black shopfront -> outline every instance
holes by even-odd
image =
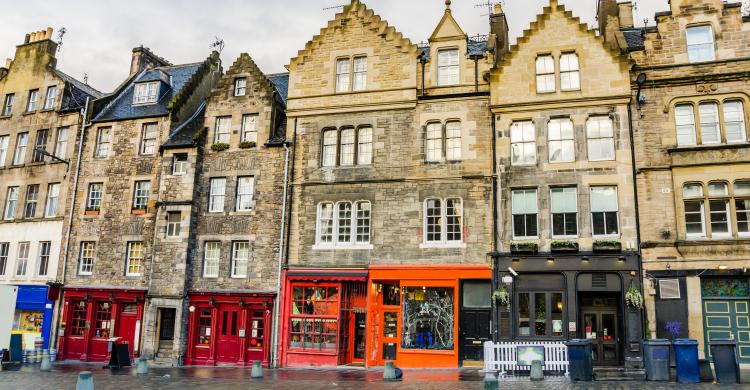
[[[640,365],[643,334],[643,311],[630,308],[625,302],[625,292],[632,286],[641,291],[639,257],[636,253],[608,254],[586,254],[578,252],[574,254],[538,254],[528,255],[500,253],[495,256],[494,291],[506,291],[508,297],[507,301],[496,299],[494,315],[496,319],[493,338],[498,341],[563,341],[576,338],[587,338],[593,341],[593,364],[599,366]]]

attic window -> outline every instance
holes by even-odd
[[[234,81],[234,96],[245,96],[246,92],[246,78],[242,77],[243,78],[236,78]]]
[[[135,89],[133,101],[133,104],[148,104],[155,103],[157,100],[159,89],[159,84],[158,80],[153,82],[148,82],[135,84]]]
[[[688,54],[690,62],[695,62],[712,61],[715,59],[714,46],[714,41],[712,29],[710,26],[704,25],[705,26],[688,27],[686,31]]]
[[[438,62],[437,66],[438,78],[438,86],[454,85],[459,84],[459,53],[458,49],[447,49],[438,51]]]

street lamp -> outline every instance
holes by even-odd
[[[70,162],[54,155],[46,151],[47,150],[41,147],[37,147],[39,148],[35,148],[35,151],[41,155],[50,157],[52,159],[62,163],[66,164],[66,171],[68,167],[69,169]]]

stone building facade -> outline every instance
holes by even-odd
[[[625,294],[629,289],[640,289],[637,225],[632,165],[633,159],[629,119],[630,87],[628,59],[556,1],[549,4],[491,71],[491,104],[496,135],[498,234],[496,266],[497,289],[507,292],[507,298],[498,306],[495,333],[499,340],[566,340],[572,338],[587,338],[593,341],[593,361],[595,365],[639,365],[641,336],[641,312],[626,305]]]
[[[385,358],[404,366],[457,366],[463,359],[457,324],[463,316],[459,295],[466,279],[480,279],[470,287],[489,290],[489,260],[486,254],[492,249],[492,216],[491,140],[486,73],[492,64],[492,56],[485,51],[486,41],[469,40],[451,14],[449,0],[443,17],[425,47],[416,46],[359,1],[352,1],[290,62],[288,118],[295,150],[291,189],[290,245],[282,298],[280,359],[283,366],[351,364],[382,365]],[[407,301],[435,303],[435,310],[418,322],[413,313],[400,309]],[[435,332],[442,341],[427,340],[425,334]],[[438,322],[436,312],[444,315]]]
[[[188,338],[185,364],[227,364],[250,365],[253,360],[261,360],[266,366],[271,358],[273,313],[279,281],[280,251],[280,231],[282,224],[285,172],[291,153],[285,142],[286,130],[285,112],[288,76],[284,74],[264,75],[248,54],[243,53],[229,68],[211,92],[204,115],[205,119],[204,130],[197,135],[200,163],[195,178],[191,236],[193,240],[188,274],[189,316],[186,334]]]
[[[0,283],[17,285],[19,289],[13,329],[23,331],[26,348],[33,348],[34,337],[43,337],[45,349],[50,345],[50,331],[53,321],[53,304],[56,297],[49,297],[46,282],[53,282],[64,276],[57,274],[59,259],[64,256],[66,243],[63,238],[65,226],[63,222],[69,187],[73,177],[70,163],[75,157],[74,140],[81,124],[82,113],[88,99],[94,100],[102,95],[97,90],[72,78],[58,69],[56,55],[59,45],[52,40],[53,29],[27,34],[23,43],[16,47],[15,57],[0,68],[0,203],[3,207],[0,222]],[[50,155],[37,152],[40,147]]]
[[[60,270],[68,275],[63,288],[64,296],[58,348],[64,358],[98,361],[107,358],[107,340],[114,336],[127,340],[132,356],[144,355],[151,358],[161,346],[171,350],[165,357],[176,359],[181,352],[182,332],[173,328],[180,323],[188,262],[189,218],[172,221],[187,229],[174,238],[164,238],[164,224],[169,211],[192,201],[192,180],[187,174],[182,178],[171,177],[171,164],[165,164],[161,146],[177,132],[199,118],[207,96],[221,73],[216,52],[203,62],[175,66],[142,47],[133,50],[131,76],[113,93],[95,102],[91,122],[79,140],[81,151],[80,165],[70,168],[78,171],[81,177],[70,204],[72,218],[71,249]],[[172,343],[159,344],[157,333]],[[194,164],[187,160],[185,169],[194,169]],[[167,322],[173,329],[162,329]]]
[[[750,30],[739,3],[728,3],[718,0],[671,0],[669,11],[656,14],[656,25],[634,32],[637,45],[629,52],[635,64],[631,74],[633,99],[637,102],[633,112],[643,260],[647,288],[648,332],[655,337],[690,337],[699,341],[701,356],[708,355],[708,342],[713,339],[735,338],[741,362],[750,362],[750,337],[744,328],[748,321],[747,309],[750,293],[746,271],[750,265],[747,236],[747,180],[750,176],[747,136],[748,78]]]

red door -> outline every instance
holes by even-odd
[[[136,335],[137,311],[137,305],[134,303],[122,303],[120,313],[118,317],[117,331],[115,336],[125,339],[128,343],[131,360],[135,356],[133,355],[134,351]]]
[[[238,334],[240,311],[236,306],[227,306],[219,308],[219,320],[218,322],[219,332],[217,340],[217,363],[229,363],[236,364],[240,357],[240,339]]]
[[[112,327],[112,303],[108,301],[96,301],[93,305],[94,308],[93,323],[89,330],[90,334],[89,351],[88,361],[106,361],[108,356],[108,341]]]

